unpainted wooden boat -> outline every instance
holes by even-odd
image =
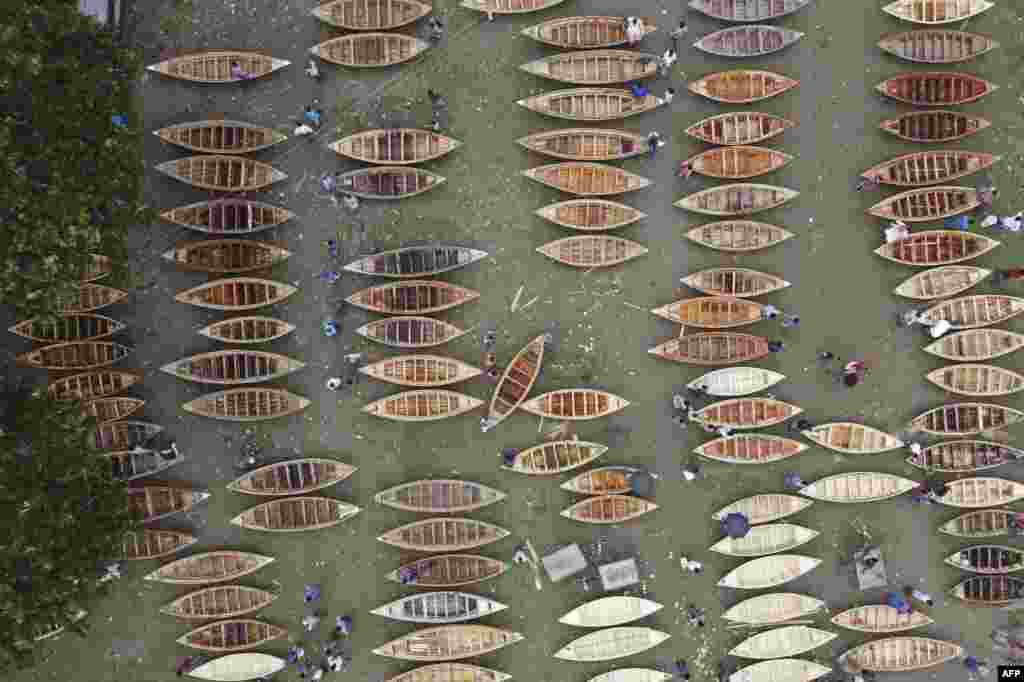
[[[704,443],[694,449],[695,453],[704,457],[731,464],[760,464],[777,462],[786,459],[806,450],[808,446],[792,439],[772,435],[755,433],[757,434],[740,434],[718,438]]]
[[[232,239],[215,239],[187,243],[168,250],[161,255],[167,261],[187,269],[217,274],[235,273],[270,268],[283,262],[293,254],[279,245],[254,240]]]
[[[810,616],[826,608],[825,602],[813,597],[796,593],[775,592],[752,597],[738,603],[724,612],[722,618],[733,622],[757,626],[771,625]]]
[[[952,186],[941,186],[909,190],[889,197],[875,204],[866,212],[884,219],[917,222],[943,219],[973,210],[980,205],[980,200],[976,189]]]
[[[841,503],[856,503],[875,502],[899,496],[918,487],[917,481],[891,474],[878,472],[850,472],[827,476],[807,485],[800,489],[800,494],[822,501]]]
[[[717,520],[723,520],[731,513],[740,513],[747,517],[750,524],[755,525],[777,521],[800,512],[813,504],[812,500],[794,495],[771,493],[769,494],[760,494],[739,500],[724,507],[712,516]]]
[[[753,680],[776,680],[788,682],[811,682],[832,672],[832,667],[823,665],[810,660],[787,658],[762,661],[745,667],[729,676],[728,682],[749,682]]]
[[[888,634],[930,625],[935,621],[926,614],[917,610],[904,615],[897,609],[885,604],[869,604],[851,608],[838,614],[831,618],[831,622],[835,625],[852,630],[873,634]]]
[[[279,379],[303,368],[306,364],[279,354],[247,349],[232,349],[199,354],[170,363],[161,367],[161,371],[185,380],[211,384],[228,385],[250,384]]]
[[[502,465],[502,468],[520,473],[535,475],[553,475],[568,472],[589,464],[608,451],[608,447],[601,444],[575,440],[564,440],[543,443],[526,449],[517,453],[511,466]]]
[[[708,215],[723,216],[736,216],[749,215],[781,206],[799,195],[798,191],[782,187],[768,185],[747,183],[739,183],[714,187],[697,192],[675,202],[677,207]]]
[[[776,245],[794,236],[791,232],[769,224],[746,220],[726,220],[702,225],[691,229],[684,234],[690,240],[701,245],[717,250],[729,252],[750,252]]]
[[[87,283],[78,287],[74,293],[67,297],[58,298],[55,307],[55,312],[63,314],[80,313],[89,313],[125,300],[129,296],[128,292],[108,286],[92,283]]]
[[[751,560],[734,569],[717,582],[719,586],[740,589],[762,589],[773,588],[791,581],[814,569],[821,563],[821,559],[795,554],[777,554]]]
[[[458,662],[432,664],[419,667],[391,678],[386,682],[504,682],[511,678],[510,674],[490,669]]]
[[[340,155],[369,163],[393,165],[402,165],[423,162],[439,158],[458,148],[462,143],[456,139],[427,130],[403,128],[375,129],[359,132],[341,139],[329,145],[331,149]]]
[[[984,153],[953,150],[934,150],[903,155],[877,165],[864,172],[860,175],[877,183],[906,187],[915,187],[949,182],[988,168],[999,161],[1001,157]]]
[[[594,389],[563,389],[548,392],[522,403],[520,408],[535,415],[552,419],[573,420],[586,420],[604,417],[627,407],[630,402],[618,396],[605,391]]]
[[[545,78],[572,84],[597,86],[629,82],[653,76],[657,73],[658,56],[631,50],[619,50],[605,49],[558,53],[523,64],[519,68],[528,73]]]
[[[274,463],[263,466],[246,473],[228,484],[227,489],[235,492],[261,496],[292,495],[308,493],[334,485],[346,479],[356,471],[356,467],[332,459],[316,458],[303,458]]]
[[[298,496],[281,498],[268,501],[248,509],[230,520],[231,524],[247,529],[271,532],[297,532],[330,528],[359,514],[360,508],[336,499],[317,496]]]
[[[385,200],[407,198],[421,194],[446,182],[444,177],[416,167],[396,166],[376,166],[348,172],[338,177],[338,187],[342,190],[363,198]]]
[[[545,346],[546,335],[540,335],[525,346],[515,355],[499,379],[488,407],[487,421],[480,426],[485,432],[497,426],[524,402],[542,368]]]
[[[734,647],[729,653],[734,656],[755,659],[772,659],[796,656],[824,645],[836,638],[836,633],[802,625],[791,625],[770,630],[753,635]]]
[[[466,331],[444,321],[422,316],[402,316],[388,318],[371,322],[356,329],[356,333],[365,338],[393,347],[409,349],[419,349],[440,345],[464,335]]]
[[[161,613],[189,620],[199,620],[238,617],[253,613],[265,607],[277,599],[278,595],[266,590],[240,585],[221,585],[204,588],[184,595],[160,608]]]
[[[561,489],[571,492],[587,495],[607,495],[626,494],[632,492],[632,481],[634,476],[640,474],[644,470],[634,467],[619,465],[612,465],[588,470],[561,484]]]
[[[564,162],[531,168],[521,172],[523,176],[555,189],[580,196],[597,196],[618,194],[643,189],[651,184],[648,179],[614,166],[585,162]]]
[[[911,72],[898,75],[876,85],[876,90],[882,94],[901,102],[915,106],[942,106],[961,105],[975,101],[997,90],[999,86],[967,73],[953,72]]]
[[[1024,484],[1014,481],[992,477],[964,478],[946,482],[946,493],[937,498],[939,502],[950,506],[962,508],[981,508],[1009,504],[1024,498]]]
[[[484,402],[474,397],[452,391],[440,389],[422,389],[407,391],[382,398],[363,407],[362,412],[380,417],[397,421],[414,422],[434,421],[464,414],[484,404]]]
[[[802,413],[803,408],[772,398],[733,398],[711,404],[698,411],[694,412],[690,418],[698,423],[715,426],[727,426],[740,429],[763,428],[777,424]]]
[[[768,389],[786,378],[783,374],[757,367],[736,367],[710,371],[687,384],[688,388],[701,391],[711,396],[726,397],[740,397]]]
[[[848,651],[840,656],[841,661],[855,662],[863,669],[884,672],[895,672],[917,670],[937,666],[959,657],[963,649],[957,644],[929,638],[904,636],[873,640]]]
[[[223,119],[221,120],[206,120],[172,125],[155,131],[154,134],[164,142],[177,145],[195,152],[205,154],[242,154],[259,151],[270,147],[287,139],[286,135],[272,129],[244,122]]]
[[[957,551],[945,558],[945,563],[965,571],[982,574],[1005,574],[1015,572],[1024,569],[1024,553],[1019,549],[1013,547],[997,545],[974,545]]]
[[[734,557],[757,557],[782,552],[788,552],[812,540],[819,535],[819,531],[788,523],[775,523],[753,526],[743,538],[724,537],[710,547],[710,551]]]
[[[377,538],[381,542],[412,551],[431,552],[457,552],[475,548],[498,541],[509,535],[509,531],[496,525],[472,518],[436,517],[410,523],[388,531]]]
[[[1004,406],[972,402],[943,405],[923,413],[912,420],[910,426],[915,429],[940,436],[965,436],[1000,429],[1024,420],[1024,413]]]
[[[417,630],[374,649],[373,653],[403,660],[430,662],[468,658],[487,654],[522,640],[523,636],[519,633],[488,626],[459,624],[441,626]]]
[[[108,256],[100,254],[89,254],[83,268],[77,272],[77,280],[83,283],[92,282],[109,276],[113,270],[113,260]]]
[[[97,450],[129,450],[144,445],[163,430],[162,426],[146,422],[130,420],[124,420],[98,425],[94,433],[94,442]]]
[[[552,8],[565,0],[461,0],[460,6],[469,9],[490,14],[522,14]]]
[[[73,370],[89,370],[108,366],[116,363],[128,356],[135,349],[118,343],[109,341],[78,341],[80,342],[57,343],[18,355],[15,360],[22,365],[36,368],[62,371]]]
[[[903,32],[884,36],[877,44],[884,51],[909,61],[933,64],[947,64],[967,61],[999,47],[999,43],[987,36],[951,29],[926,29]]]
[[[374,312],[383,314],[418,315],[440,312],[477,299],[479,292],[438,280],[404,280],[375,286],[355,292],[344,300],[350,304]]]
[[[980,575],[970,577],[955,586],[949,593],[973,606],[1004,606],[1024,597],[1024,579],[1005,575]]]
[[[175,513],[188,511],[210,497],[210,493],[180,486],[151,483],[127,488],[128,506],[130,511],[141,519],[142,523],[148,523],[171,515]]]
[[[199,334],[211,339],[228,343],[251,344],[271,342],[287,335],[296,329],[295,325],[275,318],[264,316],[241,316],[212,323],[198,330]]]
[[[747,179],[768,173],[781,168],[793,160],[793,156],[773,149],[736,145],[737,146],[719,147],[704,151],[686,160],[693,170],[709,177],[725,179]]]
[[[575,50],[608,48],[622,46],[628,42],[626,32],[626,18],[619,16],[572,16],[555,18],[521,30],[522,35],[551,46]],[[641,38],[658,29],[652,18],[642,18],[641,23],[643,31]]]
[[[58,316],[52,319],[42,318],[34,318],[17,323],[7,329],[12,333],[30,340],[46,344],[93,341],[115,335],[127,328],[126,324],[102,315],[83,313]]]
[[[275,558],[247,552],[228,550],[218,550],[188,556],[163,565],[143,578],[147,580],[182,585],[197,585],[234,580],[253,573],[273,562]]]
[[[234,77],[231,72],[231,67],[234,62],[246,73],[255,78],[268,75],[290,64],[288,61],[253,52],[230,50],[224,51],[206,51],[172,58],[147,67],[147,70],[169,77],[197,83],[226,83],[244,80]]]
[[[750,22],[776,19],[798,11],[810,2],[810,0],[690,0],[689,7],[717,19],[735,22]]]
[[[325,41],[310,48],[310,53],[326,61],[342,66],[353,68],[387,67],[410,61],[426,51],[430,46],[427,42],[409,35],[395,32],[368,32],[350,34]]]
[[[756,70],[733,70],[711,74],[690,83],[688,87],[692,92],[717,102],[728,104],[744,104],[764,100],[781,94],[797,86],[799,81],[772,72]]]
[[[788,129],[795,127],[795,123],[779,116],[760,112],[731,112],[706,118],[686,128],[685,132],[695,138],[712,144],[727,145],[750,145],[762,142],[782,134]]]
[[[498,613],[508,608],[506,605],[479,595],[452,591],[440,591],[412,595],[401,598],[370,611],[373,614],[405,622],[439,625],[471,620]]]
[[[144,560],[161,558],[169,556],[190,547],[198,541],[196,537],[179,531],[151,529],[128,531],[123,537],[121,558],[125,560]]]
[[[187,647],[217,653],[226,653],[242,651],[264,645],[288,634],[285,629],[269,623],[249,618],[231,618],[224,620],[199,626],[178,638],[177,643]]]
[[[577,121],[604,121],[624,118],[655,109],[666,103],[663,99],[650,94],[643,97],[636,97],[628,90],[609,88],[595,88],[587,87],[553,91],[518,100],[517,104],[535,112],[559,118]]]
[[[417,587],[442,588],[452,588],[471,584],[499,576],[509,568],[508,564],[494,558],[465,554],[448,554],[423,558],[401,567],[389,573],[385,577],[390,580]]]
[[[991,274],[992,270],[973,266],[959,265],[953,265],[934,268],[916,274],[906,280],[894,289],[894,294],[918,300],[932,300],[962,293],[979,283]]]
[[[981,117],[955,111],[922,111],[905,112],[895,119],[882,120],[879,127],[883,130],[907,141],[927,143],[957,141],[991,126],[991,122]]]
[[[948,360],[959,361],[982,361],[994,359],[1015,351],[1024,346],[1024,335],[1003,329],[982,328],[953,333],[943,337],[925,347],[925,351]]]
[[[358,274],[373,275],[395,278],[419,278],[441,274],[472,264],[488,256],[487,252],[461,246],[439,244],[405,247],[365,256],[344,266],[344,270]]]
[[[653,314],[673,322],[694,327],[714,329],[726,329],[753,323],[762,320],[762,307],[759,303],[745,299],[725,296],[707,296],[681,300],[650,310]]]
[[[905,459],[910,464],[926,470],[941,473],[970,473],[994,468],[1009,462],[1024,459],[1024,450],[993,442],[978,440],[957,440],[939,443],[922,449],[919,454],[913,454]]]
[[[929,230],[913,233],[905,238],[883,244],[875,250],[876,254],[891,261],[907,265],[925,266],[948,265],[979,257],[997,247],[1001,243],[985,236],[956,230]]]
[[[645,153],[648,149],[644,135],[621,130],[596,128],[570,128],[550,130],[536,133],[518,139],[517,143],[531,151],[562,159],[578,161],[605,161],[629,158]]]
[[[374,378],[397,385],[415,388],[434,388],[472,379],[480,375],[482,371],[478,368],[454,358],[426,354],[422,355],[407,355],[392,357],[359,368],[360,372]]]
[[[286,179],[287,175],[265,163],[244,157],[221,155],[199,155],[173,160],[159,164],[154,168],[172,178],[202,189],[225,192],[244,192],[264,189],[274,183]]]
[[[926,378],[937,386],[953,393],[974,397],[988,397],[1008,395],[1024,389],[1024,377],[1016,372],[992,365],[976,364],[960,364],[934,370],[927,374]]]
[[[540,253],[562,264],[580,268],[612,267],[646,254],[649,250],[641,244],[625,239],[608,235],[578,235],[564,238],[547,243],[535,249]]]
[[[685,335],[665,342],[647,351],[664,359],[677,362],[701,365],[727,365],[759,359],[769,353],[766,338],[752,335],[732,332],[701,332],[703,333]]]
[[[961,297],[940,302],[925,310],[921,315],[923,321],[934,322],[945,319],[954,330],[971,329],[1001,323],[1019,314],[1024,311],[1024,299],[1002,295],[975,295]]]
[[[592,600],[573,609],[560,618],[559,622],[568,625],[591,628],[620,626],[644,618],[657,612],[664,606],[651,600],[633,596],[617,595],[604,597]]]
[[[271,280],[249,277],[230,278],[214,280],[181,292],[175,295],[175,301],[213,310],[230,311],[249,310],[280,303],[298,291],[297,287]]]
[[[104,371],[78,374],[56,380],[47,387],[47,396],[52,400],[60,401],[79,400],[84,401],[93,400],[121,393],[142,380],[141,375],[133,372],[108,370]]]
[[[212,682],[240,682],[272,676],[281,670],[286,666],[286,661],[275,656],[261,653],[245,652],[247,653],[233,653],[205,662],[189,671],[188,676]]]
[[[302,411],[311,404],[311,400],[282,389],[262,387],[249,387],[225,390],[199,397],[182,405],[183,410],[190,413],[215,419],[238,422],[253,422],[289,416]]]
[[[128,482],[160,473],[171,467],[184,461],[185,457],[181,454],[166,458],[155,451],[139,447],[135,449],[104,453],[102,457],[109,461],[111,477],[117,481]]]
[[[563,647],[554,654],[555,658],[579,662],[593,662],[613,660],[637,654],[655,647],[670,638],[669,634],[649,627],[621,626],[601,630],[581,636]]]
[[[466,513],[502,501],[507,496],[503,492],[477,482],[449,479],[424,479],[401,484],[377,493],[374,497],[375,501],[390,507],[404,511],[428,513]]]
[[[920,24],[932,25],[964,21],[991,8],[995,4],[987,0],[897,0],[884,6],[883,11],[897,18]]]
[[[647,500],[627,495],[615,494],[611,495],[590,496],[561,511],[563,517],[589,524],[616,524],[634,519],[658,508],[656,504]]]
[[[182,206],[160,213],[161,218],[169,222],[203,233],[218,235],[229,235],[252,234],[279,226],[292,219],[295,214],[287,209],[262,202],[238,198],[222,198]]]
[[[694,43],[694,47],[713,55],[725,57],[758,57],[780,51],[800,40],[804,33],[790,29],[769,25],[742,25],[723,29],[707,35]]]
[[[607,200],[593,198],[591,199],[577,199],[554,203],[536,210],[535,214],[560,226],[583,231],[594,232],[619,228],[633,223],[645,218],[646,214],[630,206]]]
[[[996,537],[1009,534],[1010,529],[1014,526],[1016,512],[1008,509],[985,509],[966,513],[954,518],[939,526],[939,531],[952,536],[974,539]]]
[[[321,21],[336,27],[349,30],[382,31],[398,28],[414,22],[430,13],[432,8],[431,4],[413,0],[333,0],[314,8],[311,14]]]
[[[848,454],[877,454],[899,448],[904,446],[903,441],[887,433],[866,425],[849,422],[834,422],[816,426],[811,429],[802,431],[802,435],[822,446],[836,451]]]

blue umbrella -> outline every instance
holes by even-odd
[[[743,514],[734,512],[727,515],[721,522],[721,527],[722,533],[727,535],[732,538],[743,538],[750,530],[750,526],[749,519]]]

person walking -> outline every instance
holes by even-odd
[[[347,636],[351,634],[353,621],[351,617],[347,615],[343,616],[337,616],[335,623],[335,635],[343,635]]]
[[[772,305],[768,304],[763,304],[761,309],[761,313],[762,319],[767,320],[774,320],[780,315],[781,311],[776,307]]]
[[[670,105],[675,96],[675,89],[670,87],[666,89],[665,93],[663,95],[663,99],[666,105]]]
[[[931,595],[921,590],[914,588],[911,586],[905,586],[904,591],[904,595],[907,600],[916,600],[921,602],[930,607],[934,606],[934,601]]]
[[[684,680],[690,680],[691,676],[688,665],[686,660],[682,659],[677,659],[673,665],[676,676],[677,676]]]
[[[774,353],[780,352],[785,349],[784,342],[780,340],[770,340],[767,344],[767,348],[769,352]]]
[[[691,603],[687,608],[686,612],[689,625],[703,628],[705,625],[705,610]]]
[[[679,558],[679,561],[681,568],[691,574],[697,575],[703,572],[703,564],[695,560],[692,560],[684,556]]]
[[[430,32],[429,37],[430,41],[436,44],[443,38],[444,32],[444,26],[442,20],[435,15],[431,15],[427,22],[427,26]]]
[[[677,54],[675,50],[669,47],[663,54],[660,59],[658,69],[659,75],[663,77],[669,74],[670,69],[677,62]]]
[[[306,106],[303,115],[303,120],[315,130],[320,130],[322,123],[322,110],[316,107],[320,100],[314,100],[311,104]]]
[[[647,136],[648,154],[648,159],[654,159],[657,151],[661,146],[664,146],[665,142],[662,138],[661,134],[655,131],[651,131]]]
[[[788,472],[784,474],[784,488],[791,490],[799,490],[806,487],[807,483],[795,472]]]

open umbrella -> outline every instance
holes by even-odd
[[[721,522],[721,527],[722,533],[736,539],[744,537],[750,530],[750,526],[749,519],[741,513],[734,512],[727,515]]]

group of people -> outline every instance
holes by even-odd
[[[326,673],[343,671],[351,661],[342,653],[339,638],[351,634],[353,621],[349,615],[336,616],[331,641],[320,647],[322,655],[317,663],[311,663],[301,642],[291,645],[287,651],[286,660],[288,664],[295,666],[300,678],[304,679],[309,675],[310,679],[316,681],[322,680]],[[324,613],[315,609],[305,614],[301,621],[304,632],[313,634],[319,627]],[[320,602],[321,592],[319,585],[306,584],[303,590],[303,603],[308,607]]]

